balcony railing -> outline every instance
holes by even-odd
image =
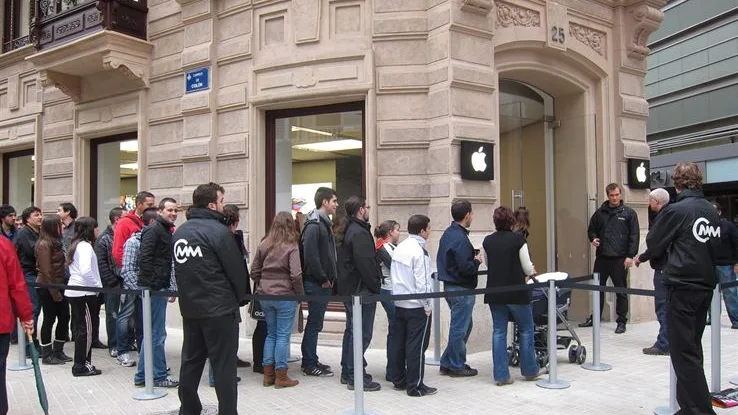
[[[2,54],[13,50],[18,49],[31,43],[31,39],[30,34],[26,36],[20,37],[9,41],[3,42],[2,49]]]
[[[36,16],[38,16],[33,32],[37,49],[42,50],[83,37],[101,30],[111,30],[145,40],[147,36],[146,30],[147,24],[147,10],[146,0],[36,0]]]

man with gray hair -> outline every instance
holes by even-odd
[[[662,271],[666,259],[665,255],[657,256],[652,256],[648,248],[646,251],[636,258],[635,265],[638,266],[643,262],[650,261],[652,267],[654,271],[653,281],[655,292],[655,310],[659,324],[659,332],[656,341],[653,346],[649,347],[643,349],[643,353],[649,355],[669,355],[669,344],[667,334],[666,315],[667,301],[666,288],[663,283],[662,278]],[[650,192],[649,199],[649,208],[654,214],[652,223],[656,221],[658,214],[670,201],[670,195],[664,188],[658,188]]]

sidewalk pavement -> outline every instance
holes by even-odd
[[[571,387],[563,390],[547,390],[536,386],[534,382],[523,381],[518,368],[510,368],[515,384],[503,387],[496,387],[491,378],[492,367],[490,351],[469,355],[469,365],[479,369],[479,375],[471,378],[451,378],[439,375],[437,367],[426,365],[425,383],[440,390],[436,395],[419,398],[410,397],[392,389],[392,384],[384,380],[385,349],[371,349],[367,352],[368,370],[382,386],[382,391],[364,393],[365,411],[372,414],[394,414],[417,413],[425,415],[472,414],[568,414],[652,414],[655,407],[668,405],[669,359],[665,356],[645,356],[640,349],[653,345],[658,327],[656,322],[629,324],[626,334],[614,335],[614,324],[603,323],[601,362],[613,365],[613,370],[606,372],[591,372],[569,363],[566,351],[558,351],[559,378],[571,381]],[[179,403],[176,389],[169,389],[166,397],[151,401],[135,401],[132,396],[140,389],[133,386],[134,368],[120,367],[103,349],[93,351],[93,364],[104,372],[100,376],[81,378],[71,377],[71,364],[56,366],[41,365],[49,398],[50,414],[143,415],[177,414]],[[290,363],[290,375],[301,382],[297,387],[278,390],[263,387],[261,375],[253,373],[250,368],[238,370],[240,376],[238,409],[240,414],[343,414],[354,410],[354,393],[339,383],[341,349],[337,347],[321,346],[319,350],[321,361],[332,366],[337,376],[330,378],[305,377],[301,374],[299,362]],[[43,414],[38,404],[32,370],[7,373],[10,415]],[[731,330],[729,321],[724,313],[721,320],[722,352],[722,388],[731,387],[730,379],[738,376],[738,330]],[[169,329],[166,343],[168,363],[176,380],[180,365],[182,331]],[[217,401],[214,389],[207,385],[207,365],[198,391],[205,408],[204,413],[215,414]],[[708,325],[703,339],[706,377],[710,385],[710,329]],[[578,333],[586,347],[590,362],[592,354],[591,329],[579,329]],[[251,361],[250,340],[242,340],[239,356]],[[17,346],[10,349],[8,364],[17,362]],[[292,356],[299,354],[300,346],[293,339]],[[383,347],[384,339],[374,339],[373,347]],[[67,354],[72,354],[73,344],[67,342]],[[715,409],[718,414],[731,413],[727,410]]]

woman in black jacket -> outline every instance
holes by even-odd
[[[489,306],[493,321],[493,376],[498,387],[513,383],[508,366],[507,341],[507,327],[511,318],[516,321],[519,331],[521,372],[526,380],[535,380],[539,373],[534,350],[534,326],[529,291],[521,291],[486,294],[484,300]],[[536,273],[529,256],[527,244],[520,234],[512,231],[512,227],[515,221],[514,214],[509,208],[501,206],[494,211],[493,220],[497,231],[487,236],[483,242],[483,246],[487,260],[487,288],[525,284],[528,278]]]

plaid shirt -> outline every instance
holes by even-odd
[[[123,279],[123,289],[137,290],[141,288],[138,286],[139,273],[139,257],[140,249],[141,231],[137,231],[124,243],[123,266],[121,269],[121,276]],[[175,292],[177,289],[176,281],[174,273],[174,265],[172,261],[170,281],[171,287],[168,289]]]
[[[124,243],[123,264],[121,271],[121,276],[123,279],[123,286],[125,289],[138,290],[139,266],[139,257],[141,232],[137,231]]]

